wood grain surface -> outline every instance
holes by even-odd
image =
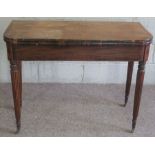
[[[120,42],[133,43],[137,42],[142,43],[150,42],[152,39],[152,35],[146,30],[144,28],[140,23],[126,22],[103,22],[83,21],[12,21],[10,25],[4,34],[4,39],[7,40],[11,39],[16,41],[21,40],[50,40],[57,41],[55,40],[64,41],[93,41],[114,42]]]

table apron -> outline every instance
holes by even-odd
[[[14,47],[13,54],[13,59],[16,60],[48,60],[77,61],[100,61],[104,60],[113,61],[125,61],[132,60],[134,61],[143,60],[144,54],[144,46],[117,46],[118,45],[112,46],[103,46],[99,47],[89,46],[64,46],[36,45],[18,45]]]

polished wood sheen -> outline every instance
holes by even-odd
[[[11,67],[12,87],[14,100],[15,114],[16,117],[17,131],[20,131],[21,121],[22,91],[22,61],[44,60],[77,61],[128,61],[128,66],[126,87],[125,96],[125,105],[129,97],[132,76],[133,66],[134,62],[138,60],[139,64],[137,75],[134,104],[133,113],[132,127],[132,131],[134,131],[139,110],[144,76],[144,68],[149,54],[149,50],[150,44],[152,40],[152,36],[140,23],[126,22],[122,22],[80,21],[13,21],[6,30],[4,34],[4,40],[6,41],[8,56],[10,63]]]

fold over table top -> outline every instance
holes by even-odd
[[[140,23],[132,22],[103,22],[97,21],[99,22],[93,21],[12,21],[8,28],[7,29],[4,34],[4,37],[5,41],[23,42],[32,41],[46,41],[56,43],[63,42],[64,44],[67,43],[75,43],[82,42],[86,44],[92,43],[101,44],[111,43],[115,44],[120,43],[131,44],[146,44],[151,42],[152,40],[152,36]]]

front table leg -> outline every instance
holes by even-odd
[[[17,129],[17,133],[19,132],[21,124],[21,110],[22,100],[22,96],[21,91],[22,87],[21,84],[22,86],[21,73],[21,61],[12,61],[14,62],[10,62],[11,66],[11,73],[12,87],[13,93],[14,105],[15,113],[16,121]]]
[[[135,92],[134,103],[133,114],[132,127],[132,131],[133,133],[136,125],[136,122],[139,110],[140,103],[142,91],[144,77],[145,71],[145,62],[141,61],[140,60],[138,67],[137,76],[136,85]]]

